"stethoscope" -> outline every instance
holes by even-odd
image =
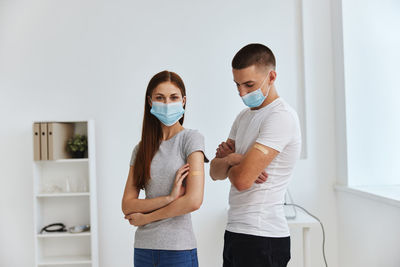
[[[78,233],[88,231],[90,230],[90,226],[89,224],[85,225],[79,225],[71,227],[67,230],[65,224],[61,223],[53,223],[46,226],[41,229],[40,234],[42,234],[42,232],[63,232]]]
[[[67,231],[66,226],[62,223],[54,223],[46,226],[41,229],[40,234],[43,232],[65,232]]]

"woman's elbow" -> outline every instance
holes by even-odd
[[[121,205],[121,209],[124,215],[127,215],[127,206],[125,201],[123,200]]]
[[[131,206],[128,200],[127,199],[123,199],[122,201],[121,208],[124,215],[128,215],[128,214],[132,213],[131,207],[129,206]]]
[[[202,198],[193,198],[189,201],[190,205],[190,208],[191,212],[198,210],[201,207],[203,200]]]

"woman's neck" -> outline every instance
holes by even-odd
[[[162,126],[163,136],[163,140],[167,140],[171,138],[176,134],[185,128],[180,124],[179,120],[178,122],[171,126],[165,126],[164,124],[160,125]]]

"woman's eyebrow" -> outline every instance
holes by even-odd
[[[160,96],[165,97],[165,95],[161,93],[156,93],[155,96]],[[169,95],[169,97],[174,96],[178,96],[178,93],[173,93]]]

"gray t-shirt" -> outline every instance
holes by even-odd
[[[145,187],[146,199],[169,195],[173,186],[177,170],[187,163],[187,158],[192,152],[201,151],[204,153],[204,137],[197,130],[187,129],[183,129],[170,139],[161,142],[159,149],[156,153],[152,161],[150,170],[151,178],[147,186]],[[197,247],[195,238],[192,227],[191,217],[190,213],[183,215],[154,222],[137,228],[135,236],[134,248],[174,250],[184,250],[193,249]],[[130,164],[133,166],[138,147],[137,144],[132,152]],[[205,156],[205,162],[209,161]]]

